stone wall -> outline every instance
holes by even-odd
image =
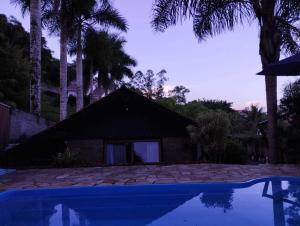
[[[10,109],[10,121],[9,142],[12,143],[17,142],[20,140],[25,139],[46,129],[55,124],[54,122],[45,119],[32,114],[15,109]]]
[[[94,165],[103,165],[104,163],[103,164],[104,153],[103,140],[74,140],[70,141],[67,141],[66,143],[72,152],[78,153],[81,160],[85,163],[91,164]]]
[[[193,155],[191,143],[189,138],[181,137],[170,137],[166,138],[162,138],[162,146],[163,150],[162,151],[162,161],[166,163],[168,163],[189,162],[193,160]]]

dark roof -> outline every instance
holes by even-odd
[[[195,124],[195,122],[178,114],[143,96],[127,88],[123,87],[94,103],[88,106],[79,112],[60,122],[54,126],[30,138],[13,149],[24,149],[28,150],[32,149],[36,146],[40,149],[44,149],[49,143],[49,147],[55,143],[54,141],[100,139],[151,139],[165,137],[173,137],[188,136],[186,128],[188,125]],[[58,149],[55,145],[52,149]]]
[[[141,95],[129,89],[122,87],[106,97],[87,107],[63,121],[59,123],[54,127],[48,130],[59,134],[66,139],[94,139],[98,138],[115,139],[144,138],[155,137],[178,136],[187,135],[186,128],[189,125],[195,123],[193,121],[180,115]]]
[[[256,74],[260,75],[264,75],[283,76],[295,76],[300,75],[300,54],[296,54],[292,56],[279,61],[279,62],[269,64],[260,72]]]

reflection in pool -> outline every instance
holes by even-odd
[[[256,226],[293,226],[300,225],[300,178],[268,178],[240,184],[235,183],[231,184],[189,184],[167,185],[123,186],[92,187],[60,189],[50,189],[15,191],[0,193],[0,226],[18,226],[22,225],[31,226],[146,226],[201,226],[220,225],[225,226],[229,225]]]

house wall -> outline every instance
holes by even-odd
[[[190,138],[182,137],[176,138],[168,137],[161,140],[162,141],[161,148],[162,146],[161,154],[161,158],[162,162],[169,163],[189,162],[193,160],[193,154],[191,145],[189,139]],[[81,160],[86,163],[93,165],[101,165],[105,164],[104,157],[104,144],[103,140],[73,140],[71,141],[67,141],[66,143],[72,152],[78,153]]]
[[[104,152],[103,144],[103,140],[74,140],[70,141],[67,141],[66,143],[72,152],[77,153],[82,161],[89,164],[96,165],[98,164],[101,165],[103,164]]]
[[[193,159],[193,154],[190,139],[185,137],[168,137],[162,139],[162,149],[163,147],[162,154],[162,158],[163,162],[170,163],[185,162],[194,160]]]

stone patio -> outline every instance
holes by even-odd
[[[92,168],[47,169],[20,170],[6,175],[0,176],[0,190],[17,189],[55,187],[82,186],[133,184],[152,184],[175,183],[206,182],[227,182],[232,181],[241,182],[257,178],[272,176],[300,176],[300,165],[233,165],[211,164],[192,164],[182,165],[157,165],[135,166],[96,167]]]

